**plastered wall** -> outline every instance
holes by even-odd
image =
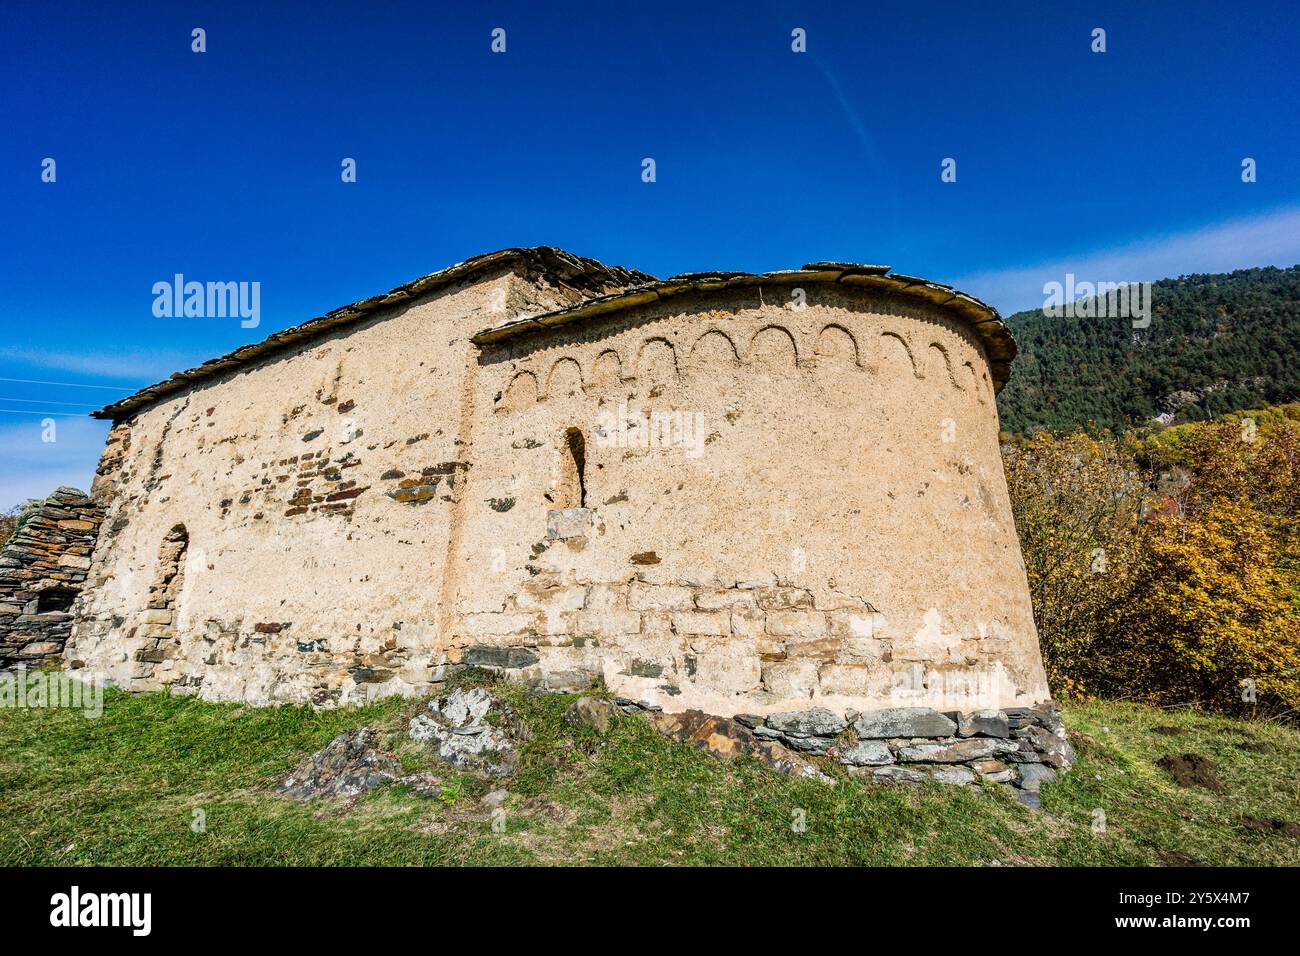
[[[784,287],[697,293],[483,346],[468,341],[478,329],[566,303],[562,295],[506,271],[427,296],[406,308],[169,397],[113,430],[96,487],[107,511],[67,658],[124,686],[255,702],[306,701],[328,706],[386,693],[422,693],[462,665],[489,666],[551,687],[582,687],[598,676],[619,694],[677,710],[772,713],[818,703],[859,709],[914,704],[964,710],[1038,702],[1048,697],[998,450],[998,421],[985,357],[971,332],[939,307],[826,285],[795,304]],[[165,569],[184,534],[181,584]]]

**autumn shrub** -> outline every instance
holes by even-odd
[[[1160,514],[1147,524],[1141,536],[1142,558],[1120,601],[1115,602],[1102,639],[1095,645],[1096,659],[1104,664],[1104,674],[1094,675],[1094,688],[1109,695],[1132,695],[1162,705],[1194,704],[1211,709],[1233,712],[1261,706],[1270,712],[1300,709],[1300,637],[1295,630],[1298,620],[1277,562],[1275,547],[1258,510],[1243,502],[1219,497],[1193,516],[1172,511]]]
[[[1180,426],[1171,434],[1121,439],[1040,435],[1006,449],[1007,473],[1049,678],[1058,695],[1128,697],[1165,705],[1192,704],[1223,711],[1259,709],[1275,713],[1300,713],[1300,488],[1300,424],[1286,416],[1274,416],[1261,427],[1239,414],[1234,421]]]
[[[1273,557],[1295,604],[1300,608],[1300,413],[1295,412],[1299,405],[1235,414],[1220,423],[1180,426],[1147,438],[1140,448],[1139,459],[1148,470],[1161,474],[1179,473],[1185,477],[1171,488],[1171,497],[1179,513],[1195,520],[1220,499],[1247,503],[1271,539]]]
[[[1030,439],[1005,447],[1004,458],[1015,521],[1020,538],[1048,680],[1059,696],[1083,696],[1092,692],[1094,647],[1105,636],[1116,593],[1125,590],[1136,560],[1138,523],[1146,488],[1134,459],[1127,449],[1111,438],[1094,438],[1082,433],[1058,437],[1044,431]]]

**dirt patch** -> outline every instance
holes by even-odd
[[[1237,749],[1250,753],[1263,754],[1273,753],[1274,749],[1270,744],[1256,741],[1248,741],[1237,744]]]
[[[1176,784],[1182,787],[1198,786],[1216,793],[1224,793],[1227,789],[1217,776],[1217,768],[1214,762],[1205,756],[1193,753],[1178,755],[1168,755],[1157,761],[1157,766],[1166,771]]]
[[[569,823],[576,814],[567,808],[541,797],[515,798],[506,793],[504,800],[494,804],[485,803],[483,799],[468,795],[452,803],[444,803],[438,816],[421,820],[416,829],[420,832],[441,835],[463,832],[494,822],[498,818],[496,811],[499,806],[508,818],[519,817],[535,818],[548,823]],[[511,837],[522,837],[521,833],[512,833]]]
[[[1203,865],[1193,857],[1179,851],[1160,849],[1155,850],[1157,857],[1164,866],[1171,867],[1193,867]]]
[[[1184,729],[1171,726],[1157,726],[1152,728],[1152,733],[1168,736],[1178,736],[1187,732]]]
[[[660,824],[640,820],[641,814],[655,801],[649,794],[630,794],[613,797],[608,803],[609,817],[603,823],[575,826],[578,813],[570,808],[562,808],[555,821],[557,828],[549,828],[544,832],[527,834],[529,848],[537,854],[539,861],[547,865],[566,863],[593,863],[599,854],[616,852],[631,843],[633,837],[641,837],[658,829]]]
[[[1244,815],[1240,819],[1240,823],[1248,830],[1287,836],[1300,839],[1300,824],[1278,819],[1265,819]]]

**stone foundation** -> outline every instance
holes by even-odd
[[[971,710],[1035,702],[1015,689],[1002,664],[1009,641],[1004,633],[946,634],[937,611],[916,634],[891,633],[884,615],[860,596],[794,586],[773,576],[732,582],[679,579],[653,584],[645,571],[618,582],[566,583],[561,572],[543,569],[504,600],[502,609],[458,616],[444,660],[447,677],[463,666],[482,668],[522,682],[581,693],[599,678],[616,694],[660,705],[672,713],[692,709],[720,716],[788,710],[793,700],[842,709],[870,700],[892,705]],[[561,537],[570,554],[580,552],[589,542],[571,534]],[[570,512],[551,512],[552,524],[576,523]]]
[[[73,606],[84,585],[103,512],[80,490],[62,486],[44,500],[31,502],[19,519],[18,529],[0,552],[0,670],[24,663],[29,666],[57,662],[63,653],[74,619]]]
[[[830,780],[800,757],[818,757],[844,764],[853,778],[910,783],[932,782],[962,786],[973,784],[1012,784],[1022,804],[1039,807],[1038,789],[1072,767],[1075,757],[1057,707],[1052,701],[1035,707],[970,712],[941,712],[922,707],[894,708],[841,715],[823,708],[760,716],[739,714],[733,719],[713,717],[694,711],[679,715],[664,715],[642,702],[619,698],[617,703],[626,714],[648,711],[653,725],[666,735],[702,747],[720,758],[744,753],[790,775]],[[773,759],[781,747],[793,752],[793,759]]]

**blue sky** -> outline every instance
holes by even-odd
[[[961,286],[1008,312],[1041,304],[1041,283],[1069,272],[1116,281],[1300,261],[1300,11],[1291,3],[776,3],[226,3],[40,4],[9,0],[0,42],[0,207],[5,211],[0,285],[0,508],[63,483],[88,487],[106,429],[79,413],[212,356],[477,253],[514,245],[548,244],[660,275],[707,269],[770,270],[822,259],[874,262]],[[261,282],[261,326],[247,330],[235,319],[155,318],[151,287],[179,272],[192,279]],[[41,418],[59,411],[57,441],[41,442]],[[1258,182],[1241,182],[1242,158],[1258,161]],[[357,160],[357,183],[340,181],[342,158]],[[807,30],[807,54],[790,51],[793,28]],[[207,30],[207,53],[191,52],[192,28]],[[1090,52],[1092,28],[1107,30],[1105,54]],[[491,53],[491,30],[506,29],[506,53]],[[940,182],[940,163],[955,158],[957,182]],[[41,182],[43,158],[56,159],[57,182]],[[655,158],[657,182],[641,182],[644,157]]]

